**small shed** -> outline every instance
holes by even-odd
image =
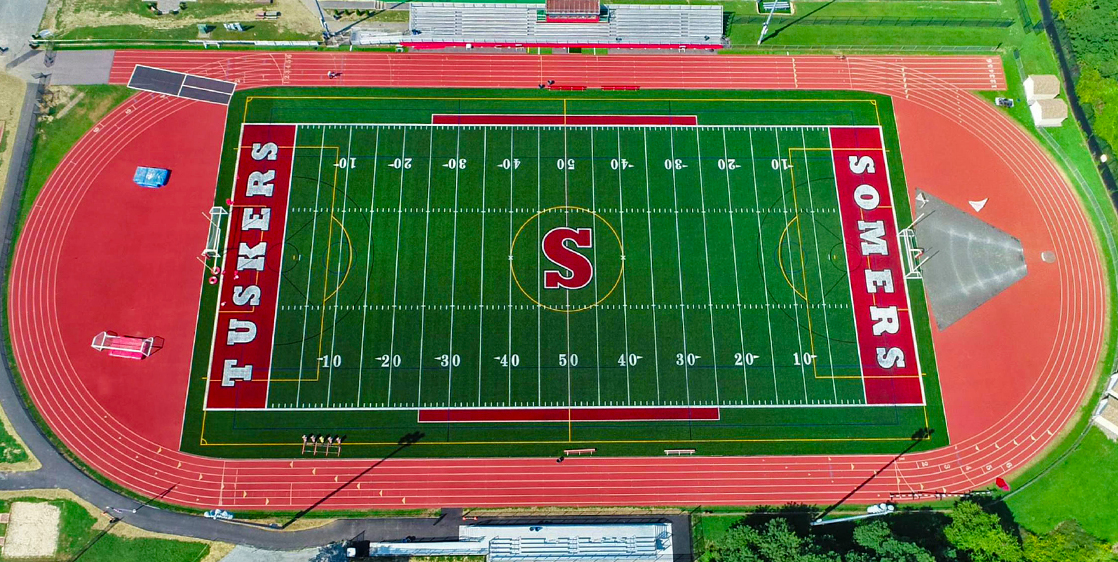
[[[1027,102],[1031,105],[1034,101],[1041,100],[1047,100],[1054,99],[1060,92],[1060,82],[1056,75],[1030,75],[1023,81]]]
[[[1034,120],[1034,124],[1038,127],[1060,127],[1068,115],[1068,108],[1066,102],[1060,99],[1042,99],[1030,103],[1029,108]]]

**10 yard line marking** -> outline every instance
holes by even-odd
[[[327,361],[328,374],[326,404],[330,404],[332,393],[332,377],[334,369],[333,358],[336,345],[338,304],[340,300],[340,288],[342,264],[341,239],[340,241],[338,257],[339,262],[335,278],[335,287],[333,296],[334,304],[334,316],[331,331],[331,341],[329,353],[330,357]],[[340,224],[340,239],[346,237],[345,225],[346,207],[345,203],[348,199],[348,182],[352,166],[347,165],[343,190],[343,197],[342,218]],[[349,137],[347,143],[347,164],[352,156],[352,143],[353,127],[348,128]],[[327,263],[327,268],[331,265]],[[336,185],[334,188],[336,193]]]
[[[297,407],[300,402],[301,384],[303,377],[303,368],[305,356],[306,332],[309,310],[309,303],[310,287],[313,270],[315,241],[317,230],[317,221],[318,213],[314,213],[312,220],[312,237],[308,262],[307,285],[306,283],[302,341],[300,345],[300,354],[295,403]],[[318,176],[316,182],[315,208],[319,206],[321,187],[321,175],[325,144],[325,127],[323,127],[320,144],[320,157],[318,167]]]
[[[452,247],[450,317],[448,352],[448,374],[447,407],[451,407],[451,399],[452,379],[454,364],[454,327],[455,313],[456,271],[457,231],[458,213],[460,167],[460,150],[461,128],[458,128],[456,141],[455,168],[455,190],[454,205],[455,209],[453,223]],[[482,230],[482,237],[484,240],[484,230]]]
[[[773,338],[769,295],[767,289],[763,291],[765,301],[766,324],[768,331],[774,387],[774,402],[779,403],[779,392],[777,384],[775,349]],[[767,271],[761,221],[761,215],[757,214],[758,243],[762,269],[762,279],[764,287],[769,287],[767,280]],[[750,159],[755,195],[755,206],[760,207],[759,192],[760,188],[757,182],[755,153],[752,135],[752,129],[748,130],[749,138],[749,143],[751,155]]]
[[[357,405],[361,406],[361,393],[364,370],[363,365],[365,349],[369,288],[369,279],[372,266],[371,262],[372,234],[373,223],[375,222],[375,215],[370,215],[369,220],[369,225],[367,241],[366,270],[362,319],[362,326],[361,345],[359,359],[357,401]],[[381,129],[377,126],[375,140],[372,182],[372,193],[370,197],[370,208],[375,208],[375,196],[377,172],[379,161],[379,133]]]
[[[418,365],[419,369],[416,406],[422,406],[422,400],[421,395],[422,391],[424,355],[425,333],[426,294],[427,284],[427,269],[429,254],[429,231],[432,171],[434,158],[433,147],[434,131],[429,137],[427,191],[424,245],[424,261],[421,304],[421,323]]]
[[[649,173],[647,141],[647,129],[642,131],[643,137],[643,155],[645,175],[646,199],[646,214],[649,242],[649,265],[651,296],[652,303],[656,303],[652,229],[651,224],[651,203]],[[652,312],[654,339],[654,349],[656,384],[657,404],[661,403],[660,393],[658,335],[655,308]]]
[[[791,278],[790,288],[792,291],[793,312],[795,313],[797,325],[795,329],[797,337],[798,353],[802,354],[803,350],[801,331],[799,328],[798,301],[799,296],[795,289],[796,282],[794,268],[792,262],[792,254],[791,241],[789,240],[788,248],[789,266],[789,271]],[[781,192],[782,204],[786,210],[787,208],[785,189],[785,182],[783,170],[779,169],[777,171],[781,186]],[[806,377],[806,371],[803,360],[799,360],[803,382],[804,394],[805,403],[807,400]],[[777,148],[776,152],[778,160],[781,154],[779,138],[779,132],[774,130],[774,137]],[[787,210],[784,213],[785,225],[789,224]],[[798,214],[795,220],[798,220]]]
[[[737,314],[742,357],[743,382],[745,394],[745,402],[749,403],[749,394],[747,364],[746,359],[744,328],[741,312],[741,299],[739,275],[738,256],[736,245],[736,233],[732,212],[729,216],[731,231],[731,240],[732,246]],[[723,128],[722,133],[724,161],[726,162],[725,171],[728,201],[729,206],[733,209],[732,184],[731,186],[728,152],[725,130]]]
[[[823,307],[824,322],[827,348],[833,391],[833,398],[837,403],[837,384],[835,379],[834,364],[830,334],[828,314],[826,308],[826,294],[824,290],[817,222],[812,216],[812,228],[817,260],[817,270],[820,286],[820,296]],[[814,202],[811,185],[810,169],[806,144],[806,137],[801,129],[801,145],[803,149],[805,175],[807,183],[809,206],[814,209]]]
[[[687,332],[685,315],[682,273],[681,246],[678,216],[678,194],[676,176],[676,167],[673,163],[671,168],[673,187],[673,206],[676,211],[674,216],[675,224],[675,235],[677,250],[677,269],[680,291],[681,317],[683,353],[683,363],[685,378],[686,406],[691,406],[692,402],[690,397],[688,356],[689,352],[687,341]],[[674,164],[675,158],[674,143],[674,131],[669,130],[671,157]]]
[[[625,347],[626,359],[625,364],[626,374],[627,404],[632,405],[630,382],[630,370],[629,329],[627,311],[628,311],[627,294],[627,285],[626,274],[622,273],[622,280],[623,314],[625,330]],[[617,129],[618,165],[619,206],[620,228],[620,235],[622,247],[625,248],[624,227],[624,206],[621,158],[621,150],[620,129]],[[622,256],[622,265],[624,265],[624,253]]]
[[[402,208],[405,168],[403,164],[406,160],[406,136],[407,128],[405,127],[402,134],[400,175],[399,186],[398,217],[396,233],[395,256],[392,315],[388,361],[388,376],[386,404],[391,404],[392,378],[395,361],[395,339],[399,277],[399,261],[403,208]]]
[[[706,214],[705,193],[702,170],[701,143],[699,137],[699,131],[696,127],[695,132],[697,156],[697,165],[699,179],[703,226],[704,251],[708,292],[708,312],[710,317],[712,344],[712,354],[716,392],[715,404],[720,403],[720,392],[718,378],[717,344],[715,334],[715,325],[713,315],[713,303],[711,285],[709,261],[710,259],[708,239],[708,230]]]

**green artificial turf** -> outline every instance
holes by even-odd
[[[665,449],[690,448],[712,454],[900,451],[921,426],[943,427],[921,285],[910,282],[929,407],[858,407],[864,403],[826,125],[883,125],[899,222],[911,222],[888,98],[848,92],[404,92],[287,90],[255,91],[233,101],[221,176],[230,187],[240,122],[336,124],[298,127],[268,408],[264,411],[201,411],[213,328],[214,285],[205,284],[183,448],[213,456],[298,456],[303,434],[346,435],[346,456],[378,456],[392,452],[401,436],[418,431],[424,435],[405,455],[552,455],[564,449],[594,447],[602,454],[656,454]],[[416,424],[416,408],[722,405],[719,421],[659,422]],[[701,127],[426,127],[434,113],[563,113],[697,115]],[[570,293],[539,288],[541,235],[557,226],[594,227],[595,282]],[[945,444],[942,430],[921,447]],[[221,205],[230,194],[225,186],[214,200]]]

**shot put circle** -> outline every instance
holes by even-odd
[[[584,311],[594,308],[609,298],[621,283],[625,268],[624,251],[620,236],[614,227],[604,218],[592,210],[575,206],[564,205],[543,209],[532,216],[521,225],[514,236],[509,252],[511,274],[516,285],[523,295],[539,307],[552,311],[564,313],[571,313]],[[620,264],[617,276],[609,290],[594,302],[588,305],[565,309],[547,305],[543,303],[524,288],[517,274],[514,256],[516,248],[521,236],[527,227],[544,215],[558,212],[571,212],[584,213],[592,216],[595,222],[605,225],[616,241],[619,253]],[[594,263],[595,270],[598,264]],[[535,241],[537,245],[541,241]]]

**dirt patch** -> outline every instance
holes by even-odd
[[[62,509],[49,503],[38,503],[18,502],[11,505],[10,518],[3,548],[3,555],[8,558],[37,558],[53,556],[58,547],[59,527]]]
[[[279,30],[314,34],[321,27],[317,20],[299,0],[274,0],[272,4],[259,4],[252,0],[203,0],[185,3],[186,9],[176,14],[154,15],[140,0],[49,0],[41,25],[41,29],[51,29],[58,35],[79,28],[131,25],[147,27],[153,29],[175,29],[199,25],[239,21],[247,23],[255,21],[255,13],[263,10],[280,11],[282,15],[276,22]]]

